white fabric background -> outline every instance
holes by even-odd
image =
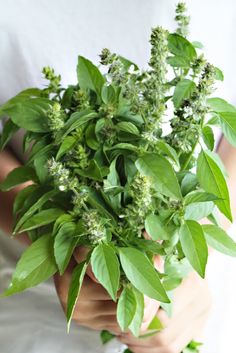
[[[76,79],[75,69],[78,53],[98,62],[98,55],[103,47],[108,47],[112,50],[130,58],[142,66],[146,65],[149,53],[148,40],[151,26],[159,24],[173,28],[174,5],[177,0],[53,0],[48,1],[44,0],[33,1],[27,0],[0,0],[1,9],[0,14],[0,104],[21,90],[30,86],[42,85],[41,68],[46,65],[52,65],[57,72],[62,74],[64,84],[74,83]],[[18,296],[0,300],[0,353],[57,353],[68,352],[89,353],[116,352],[115,343],[103,348],[100,344],[98,334],[84,329],[73,326],[69,337],[65,332],[65,320],[52,285],[47,283]],[[192,39],[202,41],[206,46],[206,51],[209,59],[224,70],[225,82],[220,88],[220,95],[236,103],[235,83],[236,71],[236,43],[234,39],[236,31],[234,27],[236,12],[236,3],[232,0],[219,1],[213,0],[189,0],[188,4],[192,15]],[[205,346],[201,353],[219,353],[232,352],[234,345],[234,331],[236,312],[234,297],[236,286],[235,273],[236,265],[234,260],[214,253],[211,258],[208,271],[214,298],[214,309],[206,331]],[[15,241],[0,235],[0,291],[6,288],[16,261],[22,249]],[[3,205],[0,200],[0,212]]]

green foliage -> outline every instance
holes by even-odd
[[[151,263],[148,259],[143,253],[136,249],[132,248],[119,248],[119,254],[122,267],[129,281],[142,293],[154,299],[159,300],[165,302],[170,302],[159,278],[158,274],[153,267]]]
[[[35,286],[51,277],[57,270],[57,267],[54,259],[53,252],[53,240],[49,233],[36,240],[31,246],[29,246],[23,254],[17,265],[16,269],[14,273],[9,287],[3,294],[3,296],[8,296],[16,293],[21,292],[28,288]]]
[[[205,269],[207,261],[208,255],[208,251],[206,243],[203,232],[200,225],[196,221],[188,220],[181,227],[179,232],[180,234],[180,240],[183,251],[185,255],[194,269],[198,272],[201,277],[205,277]]]
[[[67,315],[67,328],[69,332],[69,330],[72,318],[76,303],[79,296],[83,281],[86,272],[87,266],[87,262],[83,262],[79,264],[73,269],[68,295],[67,306],[66,317]]]
[[[149,67],[144,71],[128,59],[104,49],[100,55],[102,70],[86,58],[79,55],[77,69],[78,83],[65,87],[61,87],[61,76],[56,74],[52,68],[44,67],[43,73],[48,82],[47,88],[24,90],[0,107],[0,118],[7,117],[1,137],[0,147],[4,148],[18,129],[23,128],[25,132],[23,150],[28,155],[26,165],[13,170],[0,185],[1,191],[7,191],[27,181],[33,183],[18,193],[14,205],[14,234],[27,231],[33,243],[23,255],[19,262],[6,296],[33,286],[50,277],[57,271],[63,274],[71,260],[75,247],[83,244],[91,250],[88,259],[74,268],[68,298],[67,319],[69,327],[89,260],[97,279],[115,302],[122,287],[122,291],[118,304],[118,320],[122,329],[130,329],[135,336],[139,337],[144,311],[144,294],[157,300],[170,311],[169,299],[166,292],[175,289],[192,268],[204,277],[208,253],[206,244],[228,255],[235,256],[235,242],[218,225],[214,214],[215,206],[232,222],[232,217],[224,167],[219,157],[214,153],[215,143],[213,131],[214,124],[219,126],[230,143],[236,146],[236,108],[221,98],[212,97],[215,80],[223,80],[223,72],[208,62],[200,50],[204,47],[198,42],[189,42],[187,38],[189,20],[185,4],[181,2],[176,9],[177,30],[173,34],[160,27],[153,28],[150,39],[151,49]],[[154,254],[164,258],[165,267],[161,273],[156,270],[153,261]],[[150,331],[160,330],[161,325],[154,319]],[[196,352],[199,348],[193,341],[186,350]],[[103,331],[102,338],[105,343],[114,336]],[[200,226],[199,221],[207,216],[210,225]]]
[[[119,263],[115,252],[112,247],[106,244],[99,244],[92,253],[91,260],[92,269],[95,276],[108,292],[114,301],[116,301],[117,292],[119,287],[120,273]]]

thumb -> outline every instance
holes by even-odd
[[[80,263],[86,260],[88,254],[90,250],[88,247],[82,246],[77,248],[76,248],[73,254],[75,259],[77,263]],[[87,268],[86,274],[96,283],[99,283],[94,275],[93,271],[92,270],[90,263]]]

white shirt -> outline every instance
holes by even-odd
[[[149,35],[152,26],[161,25],[174,30],[174,7],[177,0],[101,0],[97,1],[87,0],[30,0],[1,0],[0,22],[0,104],[25,88],[44,85],[41,73],[42,66],[54,66],[56,73],[62,74],[62,84],[76,83],[76,66],[78,54],[83,55],[93,61],[98,62],[98,55],[103,47],[107,47],[111,50],[129,58],[142,67],[147,65],[149,53]],[[66,332],[65,319],[57,299],[53,286],[48,282],[17,296],[0,300],[0,353],[70,353],[118,352],[120,346],[114,342],[104,348],[100,343],[99,334],[73,325],[69,336]],[[234,39],[236,32],[234,27],[236,12],[236,4],[234,0],[217,1],[213,0],[189,0],[188,4],[192,16],[191,33],[192,39],[202,41],[205,45],[208,59],[221,68],[225,74],[225,84],[220,86],[221,95],[232,102],[236,102],[235,84],[236,70],[236,43]],[[219,297],[219,281],[224,281],[224,299],[229,290],[234,291],[236,286],[231,280],[230,269],[234,268],[232,260],[214,254],[210,270],[216,301],[215,308],[218,321],[212,316],[205,341],[205,348],[201,353],[228,353],[233,346],[234,335],[231,331],[226,340],[226,334],[230,331],[234,321],[218,326],[217,321],[222,323],[221,309],[225,310],[228,320],[236,316],[235,310],[227,310],[227,304]],[[17,259],[24,248],[16,242],[0,234],[0,291],[7,287]],[[19,139],[14,140],[15,152],[19,151]],[[226,277],[225,265],[228,269]],[[223,267],[218,262],[224,263]]]

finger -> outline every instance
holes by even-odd
[[[77,247],[74,252],[74,258],[76,259],[77,263],[80,263],[86,260],[88,254],[90,250],[89,248],[84,246],[79,246],[81,247]],[[86,271],[87,275],[95,282],[98,283],[98,282],[93,272],[90,264],[89,264]]]
[[[107,330],[111,329],[116,331],[120,333],[121,331],[119,327],[116,319],[116,315],[104,315],[91,319],[82,319],[81,321],[81,318],[75,319],[75,322],[79,324],[80,325],[84,326],[98,330],[102,330],[107,329]]]
[[[113,316],[113,318],[116,314],[116,305],[114,302],[110,301],[93,301],[89,300],[91,301],[78,301],[78,303],[75,309],[73,317],[75,319],[79,317],[89,319],[87,320],[91,319],[106,315],[107,316]]]

